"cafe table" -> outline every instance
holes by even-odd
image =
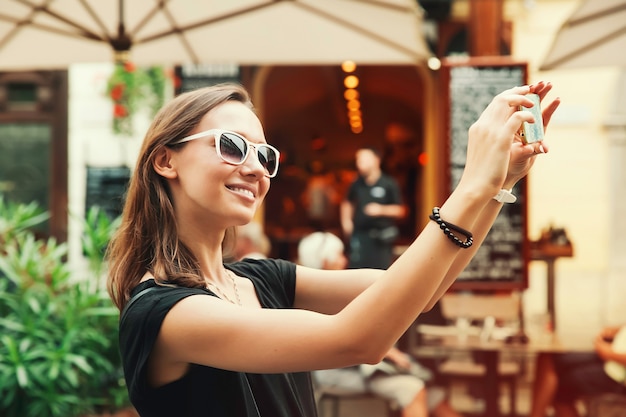
[[[480,328],[474,327],[466,328],[462,335],[455,326],[418,325],[417,330],[420,342],[413,349],[413,354],[416,358],[425,357],[444,357],[457,352],[481,353],[477,356],[485,369],[483,385],[485,389],[485,417],[497,417],[501,415],[498,403],[499,395],[498,366],[501,355],[514,356],[524,356],[546,352],[558,353],[563,352],[584,352],[593,350],[592,341],[575,337],[549,333],[530,338],[510,332],[498,331],[503,329],[494,329],[490,337],[485,337]]]

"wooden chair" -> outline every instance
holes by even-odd
[[[393,402],[369,392],[361,393],[350,392],[340,389],[324,388],[317,394],[318,398],[317,400],[320,416],[327,417],[341,417],[341,402],[345,400],[376,400],[384,402],[384,406],[387,417],[400,417],[400,408]],[[330,415],[326,414],[324,404],[328,402],[330,405]]]
[[[626,394],[602,394],[590,398],[588,402],[588,412],[587,417],[626,417]]]
[[[321,417],[340,417],[341,413],[341,402],[345,400],[376,400],[384,402],[384,407],[387,417],[400,417],[400,407],[394,402],[385,398],[376,395],[370,392],[358,392],[330,386],[326,386],[319,383],[313,374],[312,379],[316,402],[318,406],[319,413]],[[330,416],[326,412],[325,403],[330,403]]]
[[[465,320],[483,322],[486,318],[490,317],[498,321],[519,321],[521,300],[518,294],[492,295],[481,295],[461,293],[448,293],[441,300],[441,306],[444,317],[452,322],[460,319]],[[472,355],[468,354],[450,357],[441,361],[435,371],[441,379],[447,382],[448,386],[454,381],[460,381],[473,384],[472,386],[480,387],[486,373],[485,365],[480,362],[479,353]],[[524,373],[524,364],[519,360],[505,359],[498,364],[499,370],[498,375],[499,385],[507,386],[509,407],[509,414],[514,416],[516,412],[518,378]]]

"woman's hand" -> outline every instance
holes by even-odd
[[[537,154],[548,152],[548,147],[544,142],[524,145],[518,133],[523,122],[534,122],[532,113],[518,110],[519,106],[532,107],[532,103],[525,95],[531,93],[538,94],[542,100],[552,88],[551,84],[542,81],[536,84],[529,86],[515,87],[505,91],[496,96],[483,112],[477,121],[470,128],[466,164],[460,185],[470,187],[472,191],[489,195],[495,195],[500,188],[510,188],[528,173],[533,164]],[[558,98],[543,108],[542,116],[545,130],[553,114],[560,103]]]
[[[530,107],[533,103],[524,96],[532,91],[530,86],[513,87],[495,96],[476,122],[470,127],[469,132],[467,155],[465,168],[459,185],[471,194],[488,197],[492,197],[502,188],[508,175],[511,158],[515,156],[515,169],[519,174],[525,170],[527,172],[530,167],[518,168],[520,155],[518,153],[512,154],[512,147],[516,138],[516,133],[523,122],[533,122],[533,116],[528,112],[517,110],[520,105]]]
[[[520,125],[517,132],[515,134],[513,143],[510,152],[510,160],[507,175],[502,188],[510,189],[522,178],[527,175],[535,160],[536,156],[542,153],[547,153],[549,149],[548,145],[542,142],[525,145],[522,141],[521,136],[518,134]],[[542,108],[542,115],[544,130],[545,131],[554,112],[558,107],[561,99],[557,98],[548,105]],[[530,93],[538,94],[542,101],[552,88],[552,84],[541,81],[534,85],[530,86]]]

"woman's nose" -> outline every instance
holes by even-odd
[[[244,160],[243,166],[249,169],[257,176],[265,176],[265,169],[259,160],[258,153],[255,147],[251,145],[249,153],[245,161]]]

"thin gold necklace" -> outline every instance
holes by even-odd
[[[227,301],[233,304],[242,305],[235,277],[233,273],[230,270],[226,269],[226,272],[232,282],[234,291],[236,297],[236,301],[233,300],[224,292],[221,289],[211,282],[207,282],[207,287],[221,297]]]

